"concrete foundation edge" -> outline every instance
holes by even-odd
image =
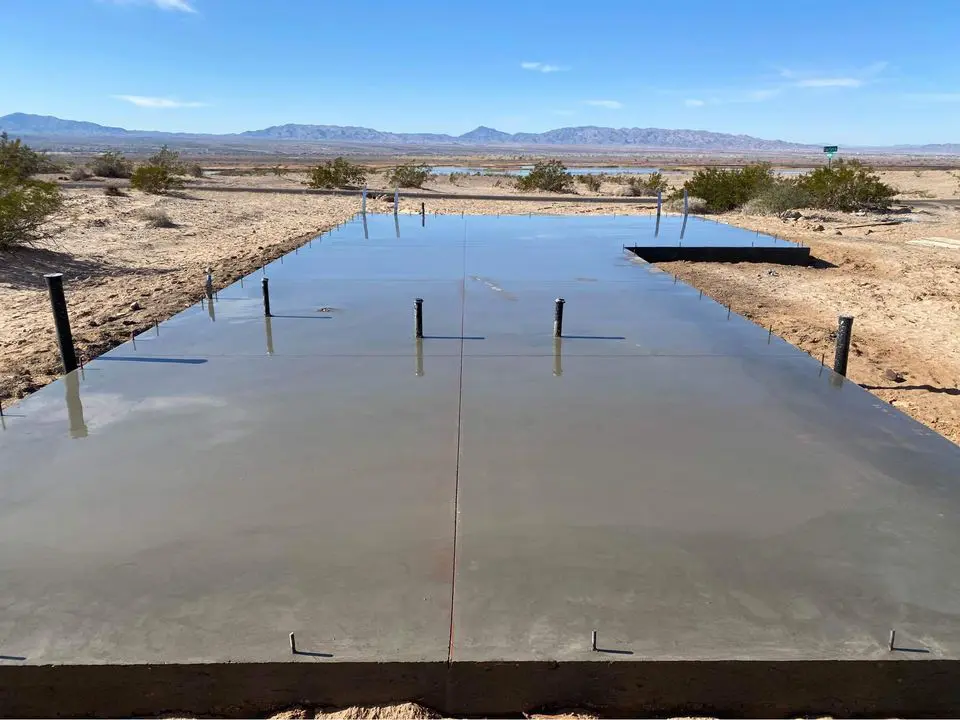
[[[349,663],[296,662],[252,664],[31,666],[0,667],[0,715],[7,717],[121,717],[181,713],[188,716],[248,717],[295,705],[339,707],[415,701],[446,714],[458,716],[513,715],[523,712],[584,708],[605,716],[650,715],[699,715],[754,717],[844,716],[931,717],[960,715],[960,660],[893,660],[889,661],[674,661],[561,662]]]
[[[770,247],[766,246],[756,247],[695,247],[673,246],[627,247],[627,249],[649,263],[681,261],[702,262],[749,262],[772,263],[787,265],[808,265],[810,261],[810,249],[806,247]]]

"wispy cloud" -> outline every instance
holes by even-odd
[[[938,103],[960,103],[960,92],[930,92],[926,93],[911,93],[904,95],[905,99],[914,101]]]
[[[614,100],[585,100],[584,104],[591,106],[614,110],[620,109],[624,106],[621,102]]]
[[[860,87],[865,83],[861,79],[850,77],[820,77],[816,78],[809,78],[797,81],[795,86],[805,88],[822,88],[835,87],[856,88]]]
[[[143,96],[135,95],[113,95],[114,98],[128,102],[139,107],[159,109],[190,108],[207,107],[207,103],[191,101],[181,101],[169,98]]]
[[[118,4],[127,5],[131,4],[142,5],[150,5],[158,8],[162,10],[183,12],[196,14],[198,12],[192,4],[192,0],[105,0],[114,4]]]
[[[703,100],[697,99],[685,99],[684,104],[688,107],[695,108],[704,106],[707,103]]]
[[[560,72],[568,70],[569,68],[557,65],[547,63],[530,61],[521,62],[520,67],[525,70],[546,73]]]
[[[802,88],[859,88],[872,81],[888,67],[888,63],[884,61],[877,61],[865,67],[854,70],[840,73],[832,72],[828,73],[808,72],[803,72],[787,68],[781,69],[780,76],[789,82],[790,86]]]

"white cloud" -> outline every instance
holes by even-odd
[[[169,98],[153,97],[134,95],[115,95],[114,98],[131,103],[139,107],[159,109],[188,108],[207,107],[207,103],[188,101],[181,101]]]
[[[522,69],[544,73],[548,73],[559,72],[568,70],[568,68],[556,65],[541,62],[525,61],[520,64]]]
[[[843,87],[852,88],[860,87],[865,83],[861,79],[850,77],[821,77],[817,78],[809,78],[798,81],[794,84],[798,87],[809,88]]]
[[[624,106],[621,102],[614,100],[586,100],[584,103],[591,106],[614,110],[620,109]]]
[[[106,2],[118,5],[150,5],[162,10],[171,11],[176,11],[195,14],[198,12],[192,4],[192,0],[99,0],[102,2]]]
[[[767,100],[777,96],[781,93],[781,88],[771,88],[765,89],[748,91],[744,96],[746,101],[751,102],[759,102]]]
[[[706,104],[705,101],[698,99],[685,99],[684,104],[688,107],[695,108],[704,106]]]

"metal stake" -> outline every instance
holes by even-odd
[[[555,302],[554,337],[557,338],[562,338],[563,315],[565,300],[562,298],[557,298]]]
[[[423,298],[417,298],[414,300],[415,310],[415,337],[418,339],[423,339]]]
[[[292,655],[293,654],[297,654],[297,649],[296,644],[295,635],[292,631],[289,635],[289,642]]]
[[[362,191],[362,202],[361,211],[364,215],[366,214],[367,196],[367,188],[365,185]]]
[[[597,631],[593,630],[591,634],[591,650],[596,653],[597,650]]]
[[[265,276],[261,281],[264,313],[265,317],[271,317],[269,289],[269,279]]]
[[[399,188],[395,189],[394,210],[395,215],[398,213],[399,209]]]
[[[894,651],[896,631],[891,628],[889,636],[888,649],[890,652]]]
[[[54,319],[58,345],[65,374],[77,369],[77,362],[63,286],[63,275],[58,273],[44,275],[47,285]]]
[[[214,294],[213,285],[212,273],[211,268],[207,267],[207,273],[205,283],[205,289],[206,295],[208,299],[212,299]]]
[[[851,316],[840,316],[836,340],[834,367],[834,372],[842,376],[846,376],[848,360],[852,331],[852,326],[854,318]]]

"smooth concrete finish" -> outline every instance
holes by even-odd
[[[404,663],[582,661],[604,668],[640,660],[865,660],[940,660],[960,654],[960,534],[956,526],[960,449],[785,343],[624,249],[654,235],[653,217],[481,217],[372,215],[345,225],[267,267],[274,318],[263,318],[258,272],[9,409],[0,432],[0,668],[41,665],[388,661],[405,677],[420,671]],[[732,229],[691,218],[684,237],[705,242]],[[424,297],[424,340],[414,341],[413,301]],[[565,298],[563,338],[551,337],[556,297]],[[609,680],[643,683],[643,668]],[[864,688],[890,676],[865,670]],[[300,655],[290,655],[287,633],[296,632]],[[451,711],[479,712],[477,704],[450,704]],[[890,628],[898,630],[896,651],[885,648]],[[24,675],[23,683],[70,683]],[[659,238],[681,228],[661,223]]]

